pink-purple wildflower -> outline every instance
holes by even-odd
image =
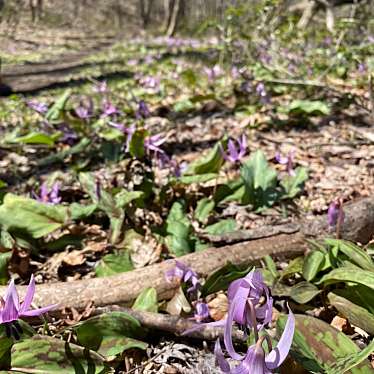
[[[245,135],[243,134],[239,139],[235,141],[231,139],[229,139],[227,147],[227,151],[225,152],[221,146],[221,151],[223,156],[225,160],[230,162],[232,163],[236,163],[240,162],[247,152],[247,139]]]
[[[341,199],[337,199],[332,202],[329,206],[327,216],[328,218],[328,222],[329,226],[333,227],[337,226],[338,223],[342,224],[344,222],[345,214],[343,208],[343,203]]]
[[[181,283],[183,282],[190,285],[190,286],[187,290],[188,293],[193,293],[197,291],[200,286],[200,282],[197,273],[189,267],[183,263],[179,261],[175,260],[175,267],[165,272],[165,279],[170,283]]]
[[[286,165],[286,169],[287,173],[291,176],[293,176],[295,175],[294,166],[294,161],[295,151],[289,151],[287,155],[288,156],[282,156],[280,152],[277,152],[275,156],[276,161],[280,164],[285,165]]]
[[[59,195],[60,187],[60,183],[58,182],[54,183],[51,188],[52,189],[49,189],[47,184],[45,181],[41,186],[40,191],[40,195],[36,197],[39,202],[53,204],[53,205],[58,204],[61,202],[61,198]]]
[[[12,335],[18,339],[19,335],[22,331],[16,321],[22,317],[32,317],[39,316],[57,307],[56,304],[36,309],[30,309],[35,292],[35,280],[33,275],[32,275],[26,292],[24,301],[20,304],[18,293],[15,286],[14,280],[12,279],[5,294],[4,298],[0,297],[0,324],[5,324],[8,337]]]

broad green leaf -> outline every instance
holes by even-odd
[[[302,167],[298,167],[295,171],[295,175],[291,176],[292,175],[287,175],[281,180],[280,184],[284,191],[284,196],[283,194],[282,198],[293,198],[301,192],[308,177],[307,169]]]
[[[174,104],[173,109],[174,111],[179,113],[182,112],[186,112],[190,110],[195,108],[195,104],[189,99],[186,99],[178,101]]]
[[[337,247],[339,251],[343,252],[348,258],[363,269],[370,271],[374,271],[374,264],[370,256],[361,248],[353,243],[344,240],[340,240],[327,238],[325,239],[325,243],[331,246]]]
[[[330,113],[330,109],[329,105],[325,102],[321,101],[301,100],[295,100],[290,103],[288,107],[288,111],[290,114],[299,115],[327,115]]]
[[[124,312],[111,312],[93,317],[79,324],[75,329],[79,343],[86,348],[97,352],[107,357],[119,354],[128,349],[134,348],[143,349],[147,349],[147,344],[135,339],[144,337],[144,331],[140,324],[136,319]]]
[[[226,219],[218,222],[214,224],[208,226],[204,228],[205,232],[211,235],[217,235],[224,234],[235,231],[237,226],[235,219]]]
[[[251,266],[247,268],[242,269],[235,265],[229,263],[210,275],[209,275],[201,289],[202,297],[204,297],[208,295],[218,291],[227,289],[231,282],[237,279],[245,277],[252,269],[253,267]]]
[[[53,146],[55,142],[54,138],[42,133],[38,132],[32,132],[24,136],[16,138],[12,141],[16,143],[31,144],[42,144],[50,146]]]
[[[369,345],[360,351],[361,352],[354,353],[336,361],[329,370],[326,371],[326,374],[343,374],[347,372],[363,362],[363,361],[367,360],[368,356],[374,352],[374,340],[373,338]]]
[[[290,277],[298,273],[302,273],[303,266],[304,262],[304,256],[300,256],[290,261],[287,266],[284,270],[280,272],[281,279]]]
[[[270,272],[273,279],[274,280],[278,278],[279,277],[279,273],[277,269],[276,264],[270,255],[268,255],[264,257],[263,260],[268,271]]]
[[[73,220],[78,220],[86,218],[90,216],[94,213],[97,208],[97,204],[94,204],[84,205],[77,203],[73,203],[69,205],[69,210],[70,218]]]
[[[50,374],[59,373],[69,374],[86,373],[99,374],[106,372],[103,358],[96,353],[74,344],[65,342],[65,341],[47,336],[35,335],[34,337],[15,343],[12,348],[11,353],[11,365],[13,370],[22,372],[31,373]]]
[[[217,178],[218,174],[216,173],[206,173],[206,174],[186,175],[184,175],[176,179],[173,179],[174,183],[190,184],[199,183],[204,183],[214,179]]]
[[[195,218],[200,222],[205,222],[210,214],[213,210],[215,206],[214,200],[210,198],[204,198],[200,200],[199,200],[197,204],[197,206],[194,213]]]
[[[374,290],[374,273],[366,270],[356,271],[358,270],[348,267],[342,267],[333,270],[327,274],[322,277],[320,281],[316,282],[316,284],[322,284],[327,285],[335,283],[344,282],[351,282],[364,285]]]
[[[323,267],[326,255],[323,253],[317,250],[312,250],[314,251],[309,252],[304,261],[302,273],[305,280],[309,281],[313,280],[318,273],[322,268]]]
[[[356,284],[354,285],[349,285],[341,289],[334,289],[334,293],[349,300],[355,304],[359,305],[367,309],[370,313],[374,315],[374,303],[373,292],[371,288],[361,285]]]
[[[145,153],[144,142],[147,135],[147,132],[144,130],[136,130],[132,136],[131,139],[129,146],[129,151],[131,155],[132,156],[140,159],[144,157]]]
[[[295,301],[300,304],[306,304],[316,296],[322,292],[322,291],[317,288],[316,286],[311,283],[303,281],[298,283],[291,288],[290,297]]]
[[[249,160],[243,164],[241,171],[241,175],[244,182],[245,192],[242,203],[247,204],[251,204],[256,209],[260,209],[272,206],[278,198],[278,192],[276,191],[277,177],[276,171],[268,165],[267,161],[262,151],[258,150],[252,154]]]
[[[14,342],[14,340],[5,336],[1,336],[3,337],[0,337],[0,370],[6,370],[10,369],[11,365],[11,348]]]
[[[128,252],[126,251],[119,251],[121,252],[106,255],[101,259],[98,265],[95,269],[96,277],[100,277],[112,275],[133,270],[133,266]]]
[[[132,306],[132,309],[157,313],[158,311],[157,292],[155,288],[150,287],[143,290],[137,298]]]
[[[188,239],[185,238],[180,236],[168,235],[165,239],[165,243],[170,252],[171,253],[178,257],[185,255],[192,252],[194,248],[191,248],[191,244],[189,243]]]
[[[369,312],[364,308],[360,306],[355,304],[348,300],[332,292],[328,293],[328,299],[331,305],[335,307],[339,312],[343,316],[348,319],[351,324],[359,327],[371,335],[374,335],[374,315]]]
[[[220,169],[224,162],[220,144],[222,143],[219,141],[207,155],[203,156],[190,164],[188,168],[184,174],[187,175],[192,175],[212,173],[218,173]]]
[[[334,328],[325,322],[314,317],[303,315],[295,315],[296,323],[293,341],[290,353],[304,368],[314,373],[325,373],[338,360],[360,351],[357,345],[343,333]],[[372,373],[369,363],[364,363],[348,372],[352,374],[367,374]],[[277,329],[279,336],[284,329],[288,317],[282,314],[277,323]]]
[[[144,193],[143,191],[132,191],[122,190],[117,194],[115,196],[116,207],[123,208],[129,204],[133,201],[142,197],[143,197]]]
[[[64,92],[56,101],[48,111],[46,114],[46,119],[49,121],[55,121],[60,120],[65,109],[65,107],[71,95],[71,90],[69,89]]]
[[[0,229],[0,246],[4,248],[9,250],[13,248],[15,242],[13,238],[8,231],[4,230],[5,229]]]
[[[8,270],[8,264],[12,256],[12,252],[10,251],[11,252],[0,253],[0,284],[2,285],[6,285],[9,279]]]
[[[174,254],[178,257],[184,255],[193,251],[190,235],[192,228],[191,224],[185,212],[185,204],[183,200],[174,202],[169,212],[166,222],[166,230],[169,235],[166,237],[165,242],[170,252]]]
[[[9,193],[5,195],[3,203],[0,207],[0,225],[11,232],[15,230],[21,230],[26,232],[34,238],[39,238],[52,232],[61,227],[68,220],[67,208],[62,206],[42,203],[30,198],[18,196]]]

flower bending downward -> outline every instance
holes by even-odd
[[[14,280],[11,281],[6,292],[4,299],[0,297],[0,324],[6,324],[7,332],[9,336],[13,333],[15,337],[19,336],[20,328],[16,321],[22,317],[32,317],[39,316],[57,307],[57,304],[51,305],[41,308],[30,310],[30,309],[35,292],[35,280],[32,274],[23,303],[20,303],[19,296],[14,283]]]
[[[215,348],[215,352],[218,363],[221,369],[225,373],[238,374],[268,374],[281,365],[287,356],[292,343],[295,325],[295,320],[291,311],[289,311],[288,320],[285,329],[279,342],[276,348],[272,349],[270,339],[265,335],[260,336],[263,327],[271,321],[273,300],[270,295],[270,291],[263,281],[261,273],[255,270],[250,272],[246,277],[235,281],[230,285],[228,292],[228,297],[230,304],[228,316],[225,322],[224,343],[227,351],[232,359],[239,361],[239,365],[232,369],[224,357],[219,341],[217,341]],[[249,347],[245,355],[241,355],[236,352],[233,346],[232,337],[232,326],[234,322],[241,326],[253,329],[255,340],[255,344]],[[263,346],[265,340],[268,342],[269,352],[266,356]]]
[[[176,282],[180,283],[181,282],[188,283],[191,285],[187,290],[188,293],[192,293],[198,291],[196,290],[200,287],[200,283],[196,272],[183,263],[176,260],[175,263],[175,267],[165,272],[165,277],[167,282],[171,283]]]

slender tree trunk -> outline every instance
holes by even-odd
[[[175,0],[171,12],[170,20],[166,33],[167,36],[169,37],[173,36],[176,30],[177,23],[178,21],[178,17],[180,13],[181,5],[181,0]]]

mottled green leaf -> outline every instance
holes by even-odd
[[[371,335],[374,335],[374,315],[369,312],[364,308],[360,306],[355,304],[348,300],[332,292],[328,293],[328,299],[331,305],[335,307],[339,312],[339,314],[345,317],[351,324],[359,327]]]
[[[157,313],[158,311],[157,292],[155,288],[150,287],[143,290],[136,299],[133,305],[132,304],[132,309],[140,310],[145,311]]]
[[[12,252],[7,252],[3,253],[0,253],[0,284],[2,285],[6,285],[9,279],[8,270],[8,264],[12,256]]]
[[[132,156],[140,159],[144,157],[145,153],[145,149],[144,144],[147,133],[145,130],[139,130],[135,131],[131,138],[131,140],[129,146],[129,151],[131,155]]]
[[[65,109],[65,107],[71,95],[71,89],[67,90],[59,97],[48,111],[46,114],[46,119],[49,121],[56,121],[62,118],[62,114]]]
[[[265,156],[261,150],[258,150],[252,154],[249,160],[244,163],[241,171],[241,175],[244,182],[245,191],[242,202],[244,204],[251,204],[256,209],[261,209],[272,206],[279,197],[276,189],[277,179],[277,174],[275,170],[269,166],[265,157]]]
[[[374,271],[374,264],[371,258],[363,249],[351,242],[343,240],[333,239],[328,238],[324,240],[328,245],[339,248],[337,249],[345,254],[349,259],[357,265],[361,267],[362,269],[370,271]]]
[[[100,261],[98,265],[95,269],[96,277],[100,277],[112,275],[133,270],[133,267],[128,251],[121,251],[111,254],[105,255]]]
[[[201,292],[203,297],[218,291],[227,289],[230,283],[237,279],[244,277],[251,271],[253,267],[251,266],[247,268],[243,269],[235,265],[228,263],[228,264],[209,275],[202,287]]]
[[[304,260],[304,256],[300,256],[290,261],[287,266],[284,270],[280,272],[281,278],[287,278],[294,275],[294,274],[301,273],[302,273],[303,266]]]
[[[73,220],[78,220],[86,218],[92,215],[97,208],[97,204],[82,205],[82,204],[77,203],[73,203],[69,205],[69,210],[70,218]]]
[[[287,175],[281,180],[280,184],[284,191],[282,198],[293,198],[299,194],[301,192],[308,177],[307,169],[302,167],[298,167],[295,171],[295,175]]]
[[[136,319],[129,315],[123,312],[111,312],[96,316],[91,318],[81,323],[75,328],[78,340],[81,345],[89,349],[96,351],[105,356],[112,356],[121,353],[125,350],[132,348],[146,349],[147,344],[135,339],[144,337],[144,330]]]
[[[309,281],[313,280],[318,273],[322,268],[323,267],[326,255],[323,253],[317,250],[312,250],[314,251],[309,252],[306,257],[303,266],[303,271],[302,269],[303,276],[305,280]]]
[[[306,369],[314,373],[324,373],[338,360],[360,351],[357,345],[343,333],[334,328],[325,322],[314,317],[303,315],[295,315],[296,323],[295,332],[290,354]],[[367,374],[372,373],[372,369],[368,363],[363,363],[349,372],[350,374]],[[277,325],[277,329],[279,336],[284,329],[287,320],[287,316],[283,315],[278,320]]]
[[[200,200],[199,200],[197,204],[197,206],[194,213],[195,218],[200,222],[205,222],[207,219],[209,215],[213,210],[215,205],[214,200],[210,198],[204,198]]]
[[[214,179],[217,178],[218,174],[216,173],[208,173],[204,174],[190,175],[185,175],[173,180],[176,183],[188,184],[199,183],[204,183]]]
[[[220,143],[217,143],[211,151],[206,155],[205,155],[191,163],[188,168],[184,174],[187,175],[192,175],[212,173],[217,173],[220,169],[224,162],[222,153]]]
[[[52,232],[61,227],[68,219],[67,208],[62,206],[42,203],[30,198],[14,195],[9,193],[5,195],[3,203],[0,207],[0,225],[11,232],[14,230],[21,230],[26,232],[34,238],[39,238]]]
[[[360,364],[365,360],[367,360],[368,356],[374,352],[374,340],[373,338],[369,345],[360,351],[361,352],[354,353],[336,361],[331,368],[326,371],[326,374],[343,374],[354,368]],[[365,373],[369,373],[368,369]]]
[[[374,290],[374,272],[372,272],[365,270],[358,271],[350,267],[342,267],[333,270],[327,274],[322,277],[320,281],[317,282],[317,284],[323,284],[327,285],[340,282],[352,282],[364,285]]]
[[[321,292],[316,286],[311,283],[304,281],[298,283],[291,288],[290,297],[295,301],[300,304],[304,304],[309,302],[311,300]]]
[[[330,113],[330,109],[329,105],[325,102],[321,101],[301,100],[293,100],[288,107],[288,113],[296,115],[327,115]]]
[[[115,202],[117,207],[122,208],[123,208],[129,204],[133,201],[140,198],[144,195],[144,191],[129,191],[122,189],[119,193],[115,195]]]
[[[31,144],[41,144],[51,146],[53,146],[55,142],[54,138],[42,133],[38,132],[30,132],[30,133],[24,136],[18,137],[12,140],[16,143]]]
[[[106,372],[103,358],[96,353],[87,349],[65,341],[47,336],[35,335],[34,337],[15,343],[12,348],[11,353],[11,365],[13,370],[21,372],[47,374],[62,373],[67,374],[88,373],[97,374]]]
[[[225,219],[211,225],[205,227],[204,230],[207,233],[211,235],[220,235],[235,231],[237,226],[235,219]]]

